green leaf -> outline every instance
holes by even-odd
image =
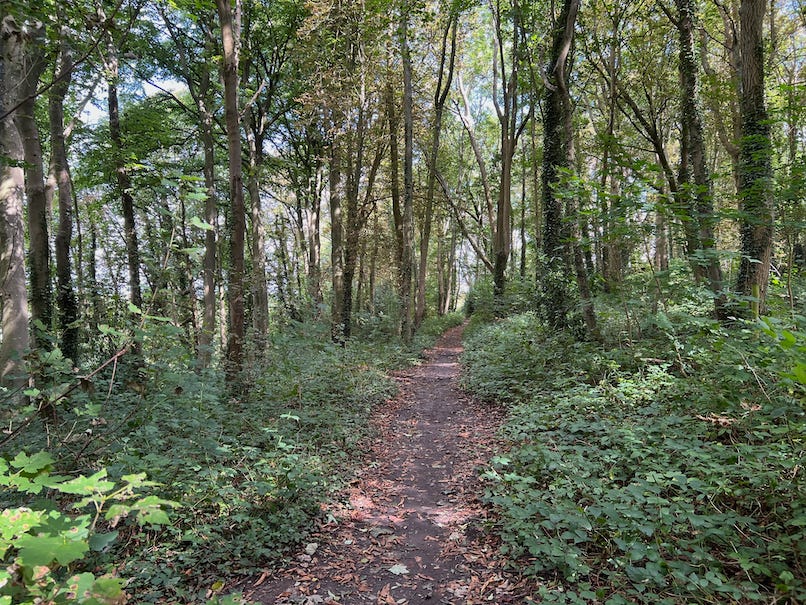
[[[84,598],[90,593],[96,580],[95,576],[92,573],[86,572],[85,573],[77,574],[69,578],[63,591],[69,594],[79,602],[83,602]]]
[[[41,511],[33,511],[26,508],[4,509],[0,515],[0,536],[7,540],[11,539],[26,533],[41,524],[41,520],[44,513]]]
[[[89,477],[81,476],[64,483],[57,488],[63,493],[81,495],[104,494],[112,490],[115,486],[114,482],[102,480],[107,476],[107,471],[104,468]]]
[[[32,475],[47,469],[54,463],[54,459],[46,452],[41,451],[30,457],[22,451],[11,461],[11,466],[20,470],[21,473]]]
[[[93,551],[102,551],[113,542],[119,536],[119,532],[117,530],[107,533],[97,533],[92,535],[88,540],[89,546]]]
[[[107,576],[97,578],[93,587],[92,596],[100,598],[104,602],[109,603],[113,602],[117,603],[123,594],[123,579]]]
[[[199,229],[207,231],[211,231],[215,229],[212,225],[204,221],[197,216],[193,216],[190,220],[190,225]]]
[[[25,534],[13,542],[18,549],[18,554],[17,558],[21,564],[29,567],[38,566],[49,566],[55,561],[62,565],[66,565],[83,557],[89,549],[87,542],[67,540],[64,535],[54,536],[36,536]]]

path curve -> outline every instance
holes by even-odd
[[[488,512],[481,504],[478,469],[497,448],[496,434],[502,420],[501,412],[470,399],[458,386],[462,326],[449,330],[427,354],[427,363],[393,374],[400,387],[398,395],[375,413],[373,421],[379,435],[368,449],[363,465],[339,502],[327,506],[325,522],[289,567],[260,577],[245,594],[249,600],[264,603],[313,605],[320,604],[359,605],[369,603],[387,605],[506,603],[524,603],[524,586],[518,577],[504,570],[505,562],[499,555],[497,541],[484,530]]]

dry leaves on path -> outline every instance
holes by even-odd
[[[458,387],[461,327],[450,330],[428,354],[428,362],[395,375],[401,389],[397,397],[375,412],[373,421],[379,433],[366,452],[364,466],[339,500],[327,506],[325,517],[331,520],[320,527],[289,567],[265,573],[246,589],[248,599],[264,603],[313,605],[321,603],[411,605],[420,603],[471,604],[480,603],[523,603],[528,592],[525,581],[506,569],[495,539],[483,531],[488,512],[480,503],[477,470],[498,448],[497,433],[503,414],[468,398]]]

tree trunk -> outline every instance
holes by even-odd
[[[204,158],[204,166],[203,170],[206,194],[204,215],[205,221],[209,226],[205,231],[205,239],[204,254],[202,263],[203,285],[203,307],[202,322],[199,338],[199,367],[204,368],[209,367],[212,357],[214,336],[216,331],[216,283],[218,214],[217,209],[217,198],[215,182],[215,171],[214,142],[212,131],[212,115],[206,113],[203,118],[202,139]]]
[[[21,398],[21,390],[27,382],[24,356],[29,350],[28,311],[28,302],[24,258],[24,245],[25,239],[23,215],[24,175],[22,164],[24,156],[21,140],[14,124],[13,113],[0,119],[0,153],[5,161],[1,162],[0,184],[0,328],[3,334],[0,343],[0,384],[13,392],[13,402]],[[5,114],[18,104],[18,86],[25,74],[22,33],[11,17],[5,17],[2,22],[0,36],[0,115]]]
[[[318,307],[322,302],[320,257],[321,253],[320,233],[321,211],[320,182],[322,178],[322,169],[317,165],[314,177],[309,179],[308,188],[309,204],[307,225],[308,241],[307,250],[308,254],[307,265],[307,273],[308,293],[317,308],[316,315],[319,315]]]
[[[414,247],[413,218],[414,190],[413,156],[414,148],[414,138],[412,74],[412,69],[408,35],[408,11],[404,9],[402,17],[401,39],[403,68],[403,103],[404,125],[404,187],[403,228],[403,248],[404,254],[401,265],[401,296],[403,304],[401,311],[402,322],[401,331],[403,342],[407,344],[411,342],[413,330],[412,319],[412,278]],[[428,228],[430,233],[430,223]]]
[[[493,51],[493,100],[500,129],[500,159],[501,163],[499,189],[497,199],[495,229],[493,233],[493,273],[494,291],[496,298],[503,296],[506,278],[506,270],[511,251],[512,241],[512,223],[511,184],[513,160],[518,140],[530,117],[526,117],[518,124],[520,91],[519,72],[521,38],[523,34],[520,16],[520,8],[516,5],[513,10],[506,14],[502,14],[498,5],[491,4],[493,18],[495,47]],[[509,45],[504,42],[502,22],[503,18],[512,19],[512,39]],[[508,74],[504,57],[509,54],[510,69]],[[500,100],[498,89],[500,79]]]
[[[142,296],[141,292],[139,247],[135,216],[134,202],[131,190],[131,182],[124,158],[120,121],[117,83],[119,74],[117,52],[110,33],[108,35],[106,65],[107,76],[108,116],[113,158],[116,174],[117,193],[120,197],[124,224],[124,233],[129,279],[129,303],[142,310]],[[137,358],[141,353],[141,342],[135,338],[131,350]],[[139,315],[132,313],[129,318],[134,326],[139,320]]]
[[[213,115],[207,103],[210,103],[209,94],[211,90],[209,69],[205,66],[202,75],[197,104],[200,117],[200,129],[203,153],[203,171],[206,195],[204,210],[205,221],[208,226],[205,232],[204,254],[202,264],[203,290],[203,304],[202,321],[198,341],[198,368],[206,368],[211,364],[216,326],[216,287],[218,215],[217,204],[215,146],[213,131]]]
[[[344,296],[344,230],[342,212],[342,201],[344,190],[344,177],[341,164],[341,143],[338,139],[331,142],[330,153],[329,180],[329,193],[331,228],[331,261],[332,283],[331,318],[331,334],[333,341],[339,343],[343,342],[345,335],[342,319]]]
[[[54,83],[49,92],[49,115],[51,156],[50,169],[58,191],[58,211],[59,219],[55,242],[56,277],[57,283],[57,302],[59,310],[59,327],[61,331],[60,348],[64,356],[72,360],[73,366],[78,364],[79,329],[77,324],[79,317],[78,305],[73,288],[70,252],[73,226],[73,190],[66,149],[64,129],[64,102],[72,77],[72,52],[66,40],[62,40],[60,46],[60,59],[58,68],[54,72]]]
[[[555,27],[551,57],[547,74],[548,84],[545,92],[543,113],[544,139],[543,169],[541,178],[543,214],[543,245],[546,258],[547,299],[551,301],[548,310],[549,321],[556,329],[565,326],[568,306],[568,296],[559,274],[563,268],[565,255],[564,229],[562,219],[562,204],[554,189],[559,181],[562,169],[568,167],[568,143],[566,139],[568,70],[575,23],[580,0],[564,0],[560,15]]]
[[[251,281],[252,291],[252,320],[256,341],[256,353],[262,351],[262,345],[268,333],[268,295],[266,275],[265,230],[263,224],[260,191],[259,171],[263,161],[263,143],[262,138],[255,130],[256,126],[251,118],[251,114],[248,110],[245,114],[245,128],[247,132],[249,159],[249,170],[247,182],[247,188],[249,193],[252,229],[252,268],[252,277]]]
[[[27,203],[28,238],[29,242],[29,265],[31,322],[41,322],[43,331],[51,331],[52,305],[52,292],[50,276],[50,254],[48,232],[48,206],[45,188],[45,177],[41,142],[35,114],[37,90],[40,76],[46,67],[43,46],[44,26],[39,23],[39,29],[22,33],[23,52],[25,71],[19,86],[20,106],[14,114],[14,121],[22,143],[25,165],[25,184]],[[34,325],[33,333],[35,340],[44,339],[45,335]]]
[[[737,280],[737,290],[744,295],[753,297],[757,300],[751,303],[751,309],[754,316],[764,312],[765,301],[769,276],[772,248],[774,209],[772,167],[772,149],[769,119],[766,109],[764,89],[763,24],[766,2],[762,0],[742,0],[740,10],[741,93],[740,98],[741,127],[739,178],[739,197],[742,214],[741,229],[742,257]]]
[[[440,65],[437,84],[434,94],[434,118],[430,153],[428,157],[428,170],[422,231],[419,249],[419,262],[414,323],[415,329],[420,326],[425,316],[427,267],[433,217],[433,210],[436,187],[436,172],[440,142],[444,106],[451,87],[454,71],[458,22],[458,12],[452,11],[442,33],[442,42],[440,56]],[[447,61],[447,72],[445,68]]]
[[[524,147],[522,151],[521,174],[520,216],[519,226],[520,236],[519,265],[519,275],[522,281],[526,276],[527,240],[526,231],[526,208],[527,204],[526,191],[527,172],[526,157],[526,151]]]
[[[698,67],[694,47],[694,34],[696,14],[693,0],[676,0],[678,10],[677,25],[679,36],[679,68],[681,83],[681,161],[678,182],[680,196],[689,219],[684,222],[688,249],[695,275],[698,279],[706,279],[715,297],[715,314],[720,319],[726,318],[725,299],[723,294],[722,274],[718,256],[715,248],[714,227],[716,221],[714,217],[711,180],[707,165],[704,133],[698,99]]]
[[[403,288],[405,249],[405,238],[403,212],[400,201],[399,168],[399,148],[398,139],[399,123],[395,101],[394,88],[390,69],[387,81],[387,116],[389,127],[390,169],[390,192],[392,203],[392,214],[395,239],[395,261],[397,269],[397,283],[401,320],[397,325],[398,335],[402,335],[402,329],[405,322],[403,318],[404,301]]]
[[[230,263],[228,279],[229,325],[227,349],[227,378],[229,383],[234,383],[242,370],[245,320],[244,315],[244,255],[246,226],[241,157],[240,119],[238,105],[238,78],[240,23],[240,12],[237,0],[234,12],[230,0],[216,0],[222,35],[224,98],[227,139],[230,201],[231,211],[230,236]]]
[[[658,207],[661,205],[656,202],[655,217],[655,233],[654,265],[655,271],[663,272],[668,271],[669,263],[666,220],[665,211],[663,207]]]
[[[93,335],[97,334],[99,325],[101,321],[103,305],[99,287],[97,265],[98,239],[97,228],[94,220],[91,215],[89,218],[90,242],[90,249],[87,261],[91,308],[90,327],[90,333]]]
[[[373,237],[371,257],[370,259],[368,293],[368,309],[370,314],[374,315],[376,311],[375,302],[377,265],[379,244],[381,234],[378,216],[378,213],[376,212],[373,219]]]

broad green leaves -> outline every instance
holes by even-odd
[[[122,486],[108,480],[105,468],[89,476],[82,475],[71,479],[49,475],[54,459],[46,451],[30,455],[23,452],[10,461],[0,459],[0,484],[23,494],[40,495],[46,488],[61,497],[83,496],[71,505],[78,510],[89,508],[90,512],[71,515],[56,508],[37,510],[26,506],[4,509],[0,515],[0,551],[4,567],[0,574],[0,604],[15,602],[23,604],[45,602],[94,605],[117,604],[123,596],[123,579],[99,576],[86,572],[70,576],[71,571],[91,550],[100,551],[110,546],[118,535],[118,531],[99,533],[94,530],[107,504],[111,503],[105,518],[115,523],[132,514],[140,525],[164,525],[170,522],[164,509],[177,504],[152,495],[137,498],[135,489],[154,485],[143,474],[124,476]]]

